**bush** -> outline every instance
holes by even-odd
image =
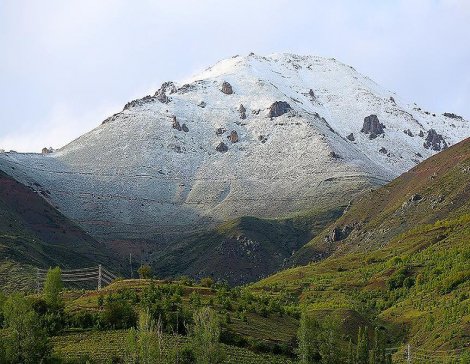
[[[200,284],[201,286],[211,288],[214,284],[214,280],[210,277],[205,277],[200,280]]]
[[[133,308],[132,308],[130,304],[124,301],[119,301],[115,302],[109,302],[105,304],[104,309],[101,316],[101,320],[104,327],[115,329],[126,329],[135,326],[137,321],[137,315]]]

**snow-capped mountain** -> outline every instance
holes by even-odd
[[[153,95],[129,102],[122,111],[108,118],[98,127],[55,152],[40,154],[0,153],[0,169],[33,188],[94,236],[103,239],[147,239],[160,234],[184,233],[240,216],[279,217],[317,206],[327,206],[347,202],[355,193],[371,186],[383,184],[440,150],[470,136],[470,123],[455,114],[438,115],[423,110],[381,87],[349,66],[335,60],[320,57],[277,54],[263,57],[251,54],[223,60],[187,81],[179,83],[167,82]]]

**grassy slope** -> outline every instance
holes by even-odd
[[[183,274],[199,277],[212,276],[218,279],[225,279],[231,284],[238,284],[255,281],[270,274],[282,268],[285,260],[341,214],[344,207],[309,211],[286,218],[269,220],[252,217],[243,217],[225,223],[210,231],[197,234],[175,243],[163,250],[156,250],[151,256],[152,264],[157,275],[162,277],[175,276]]]
[[[368,322],[372,325],[383,325],[388,328],[390,345],[409,341],[420,350],[445,350],[457,348],[469,350],[470,324],[470,139],[467,140],[424,162],[392,182],[357,201],[347,213],[299,252],[309,260],[321,251],[332,255],[328,258],[318,262],[286,270],[254,284],[253,289],[275,295],[279,292],[288,291],[295,293],[309,310],[323,318],[326,312],[337,314],[352,325],[345,325],[343,334],[354,337],[358,325]],[[338,242],[326,244],[323,237],[335,227],[341,227],[354,224],[355,229],[348,238]],[[410,287],[402,286],[392,289],[389,285],[401,272],[415,284]],[[418,201],[409,201],[412,194],[420,194],[423,198]]]
[[[247,312],[247,321],[240,319],[237,315],[238,300],[232,300],[233,309],[228,311],[231,318],[230,323],[225,323],[226,312],[217,302],[217,292],[209,288],[198,286],[182,286],[184,293],[182,303],[185,308],[191,308],[190,297],[193,292],[200,294],[202,304],[211,306],[219,313],[224,329],[237,334],[249,340],[253,339],[264,342],[275,343],[291,343],[297,331],[298,321],[292,317],[287,315],[280,316],[276,314],[270,314],[267,318],[253,312]],[[53,338],[54,352],[59,358],[72,360],[90,358],[98,362],[107,362],[112,358],[124,355],[127,330],[110,330],[102,331],[78,330],[63,333]],[[100,291],[68,291],[64,293],[65,310],[71,313],[83,311],[92,312],[99,312],[98,298],[101,296],[106,297],[110,294],[117,295],[121,292],[132,291],[139,295],[152,281],[136,279],[117,281]],[[282,355],[275,355],[264,353],[256,353],[245,348],[227,345],[223,345],[223,349],[227,357],[224,363],[292,363],[290,359]],[[171,348],[188,340],[185,336],[165,335],[165,352],[169,352]],[[169,283],[164,281],[153,281],[156,285],[165,285]],[[138,310],[140,304],[136,304],[134,309]]]
[[[470,213],[470,139],[467,139],[423,162],[385,186],[362,196],[354,202],[348,212],[336,221],[297,252],[291,261],[297,264],[304,264],[332,254],[345,254],[356,251],[370,251],[381,247],[385,245],[396,236],[422,224],[429,224],[442,219],[457,217],[465,213]],[[347,226],[353,229],[347,238],[336,242],[326,241],[325,237],[329,235],[334,228],[342,229]],[[422,199],[415,201],[409,201],[413,195],[419,195]]]
[[[30,287],[34,284],[34,267],[45,268],[56,265],[68,268],[81,267],[103,263],[110,269],[119,268],[119,262],[109,257],[102,244],[93,239],[54,208],[41,197],[25,186],[14,180],[0,171],[0,287],[6,290]]]

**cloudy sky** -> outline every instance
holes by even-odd
[[[437,112],[451,111],[470,119],[470,1],[464,0],[331,0],[327,1],[297,0],[179,0],[172,1],[144,0],[67,0],[0,0],[0,149],[38,152],[44,146],[59,147],[97,126],[110,114],[120,111],[127,101],[154,92],[163,81],[184,79],[218,61],[236,54],[286,52],[334,57],[354,67],[380,84],[427,109]]]

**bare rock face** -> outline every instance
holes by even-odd
[[[276,101],[270,107],[268,116],[271,117],[269,118],[278,117],[292,110],[291,106],[288,103],[284,101]]]
[[[175,130],[181,131],[182,129],[182,128],[179,122],[177,121],[176,116],[173,116],[172,128],[177,129]]]
[[[233,94],[233,90],[231,84],[225,81],[224,81],[222,85],[221,90],[223,93],[228,95]]]
[[[382,148],[378,151],[383,154],[387,154],[388,152],[386,148],[382,147],[380,147]]]
[[[346,138],[351,141],[355,141],[355,138],[353,133],[350,133]]]
[[[396,104],[395,100],[391,95],[389,99],[393,104]]]
[[[240,118],[242,119],[246,119],[246,108],[242,105],[244,104],[240,104],[239,108],[238,110],[240,114]]]
[[[228,151],[228,147],[224,142],[220,142],[218,146],[216,147],[216,151],[223,153]]]
[[[175,93],[177,91],[176,87],[173,82],[164,82],[161,86],[159,90],[156,91],[155,95],[154,95],[157,100],[163,103],[168,103],[172,100],[167,96],[167,92],[169,94]]]
[[[423,145],[426,149],[431,149],[435,151],[440,151],[447,148],[448,146],[442,135],[437,133],[434,129],[430,129],[426,137],[425,141]]]
[[[381,123],[380,122],[377,116],[377,115],[372,114],[374,115],[367,116],[364,120],[363,126],[361,130],[362,133],[369,134],[369,138],[372,139],[376,138],[379,134],[384,134],[384,131],[385,125]]]
[[[204,108],[206,107],[206,103],[203,101],[201,101],[198,105],[199,107]]]
[[[267,137],[264,135],[259,135],[258,138],[259,141],[264,144],[267,140]]]
[[[424,137],[424,132],[421,130],[420,129],[419,136],[420,137]]]
[[[43,147],[41,153],[44,154],[49,154],[53,152],[54,151],[52,147],[46,148],[48,147]]]
[[[187,125],[183,123],[181,127],[182,131],[185,132],[189,132],[189,128],[186,126]]]
[[[405,134],[411,137],[412,137],[414,136],[410,129],[407,129],[403,131]]]
[[[237,132],[233,130],[227,138],[233,143],[237,143],[239,141],[238,134]]]

